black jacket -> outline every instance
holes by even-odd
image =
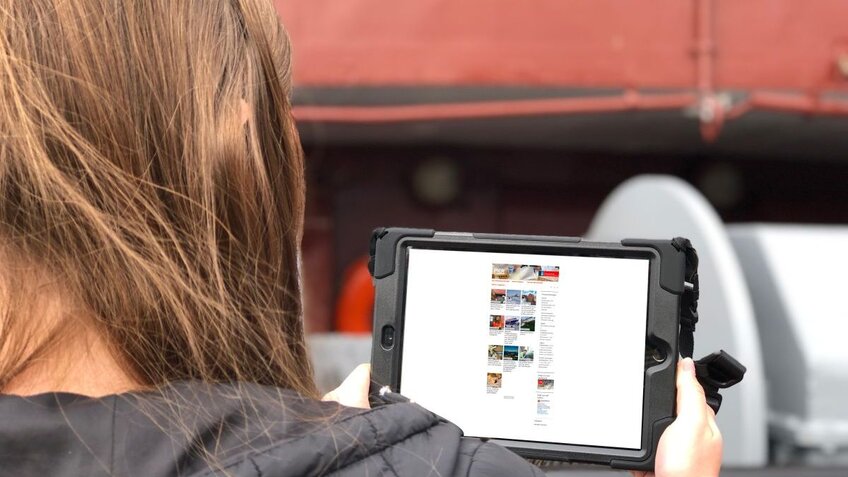
[[[24,398],[0,395],[0,476],[196,476],[219,475],[267,477],[335,474],[379,476],[539,476],[541,472],[514,454],[497,445],[463,437],[459,428],[415,404],[392,404],[365,411],[302,398],[290,391],[254,385],[206,385],[198,383],[177,383],[166,391],[115,395],[94,399],[71,394],[53,393]]]

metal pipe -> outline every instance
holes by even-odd
[[[474,102],[460,102],[429,104],[378,106],[294,106],[293,111],[296,120],[306,122],[365,123],[385,123],[461,119],[468,119],[591,113],[620,112],[638,110],[669,110],[682,109],[690,106],[698,99],[694,93],[672,93],[643,95],[636,92],[628,92],[622,95],[606,97],[560,98]]]

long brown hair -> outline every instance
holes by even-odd
[[[316,394],[303,335],[298,263],[304,204],[303,154],[291,115],[289,42],[269,0],[3,0],[0,4],[0,244],[7,261],[32,263],[58,282],[102,335],[127,371],[140,384],[153,387],[177,380],[244,381],[287,387],[308,395]],[[50,341],[21,344],[32,323],[31,311],[19,307],[28,291],[13,274],[6,281],[7,305],[0,316],[0,388],[37,358]],[[52,328],[52,337],[71,325],[61,323]]]

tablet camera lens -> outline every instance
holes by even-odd
[[[656,363],[662,363],[666,358],[666,356],[663,350],[656,348],[651,348],[650,352],[650,356],[652,360]]]

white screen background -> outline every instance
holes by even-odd
[[[469,436],[576,444],[637,449],[641,448],[644,358],[649,262],[644,259],[609,258],[434,250],[409,248],[400,392],[459,426]],[[498,342],[488,329],[491,312],[492,268],[495,263],[534,264],[560,267],[557,285],[544,284],[556,293],[539,292],[556,315],[546,334],[553,347],[553,362],[545,376],[554,380],[554,390],[542,394],[549,403],[548,415],[539,416],[537,382],[539,370],[523,368],[503,373],[502,386],[495,395],[487,392],[487,373],[493,369],[487,357],[487,346]],[[542,332],[537,313],[536,334]],[[538,346],[535,361],[540,361]]]

